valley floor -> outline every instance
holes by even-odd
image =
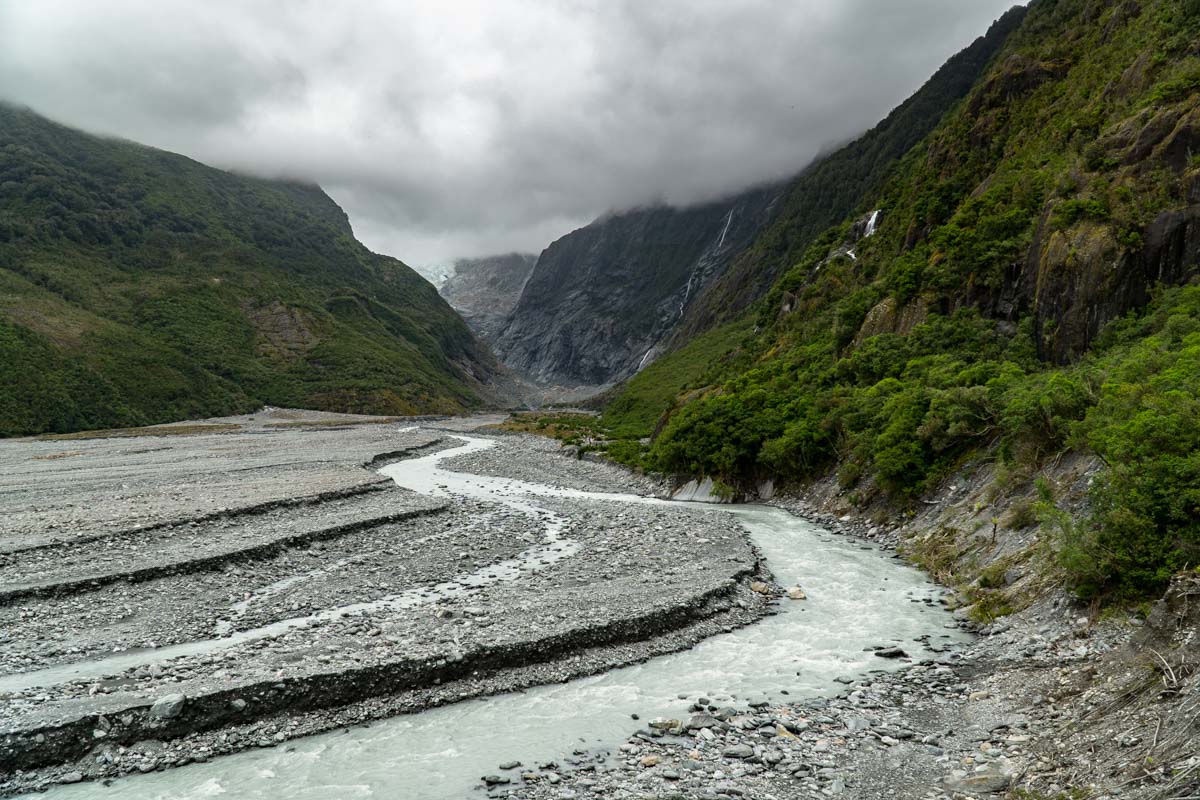
[[[682,649],[770,614],[779,593],[745,531],[724,511],[645,504],[610,505],[569,495],[571,490],[655,494],[665,487],[609,465],[575,458],[547,439],[490,434],[485,448],[474,431],[501,418],[389,420],[266,409],[257,415],[158,428],[130,437],[9,440],[0,450],[0,795],[167,768],[461,700],[588,675]],[[1095,619],[1051,587],[1031,587],[1025,608],[985,625],[966,648],[931,647],[928,634],[888,655],[911,666],[847,679],[837,697],[769,702],[693,697],[690,716],[652,721],[630,739],[550,764],[498,764],[487,777],[488,795],[516,798],[813,797],[915,798],[1012,793],[1189,799],[1200,794],[1196,584],[1181,580],[1145,623],[1118,617]],[[830,530],[892,547],[971,516],[979,478],[902,527],[860,521],[819,490],[775,503]],[[1019,563],[1002,542],[992,547],[985,529],[964,534],[996,563]],[[521,482],[555,485],[567,493],[522,505]],[[512,489],[488,496],[472,492],[472,476],[501,476]],[[1022,561],[1005,582],[1037,581],[1037,571]],[[947,626],[976,628],[963,608]],[[430,491],[401,489],[402,474]]]
[[[722,512],[648,506],[611,508],[568,498],[540,498],[537,506],[469,492],[408,491],[375,470],[402,461],[420,481],[438,474],[429,455],[458,447],[461,468],[572,488],[644,493],[654,487],[615,468],[567,458],[540,439],[474,451],[455,435],[498,419],[400,421],[270,410],[250,417],[203,421],[108,438],[31,439],[0,442],[0,504],[6,520],[0,548],[0,794],[154,770],[467,698],[589,674],[679,649],[762,616],[767,600],[748,585],[762,576],[759,557],[742,530]]]

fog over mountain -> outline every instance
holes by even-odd
[[[748,0],[744,2],[465,0],[455,3],[361,2],[348,9],[318,2],[93,2],[0,0],[0,96],[87,130],[130,138],[236,170],[317,181],[346,209],[360,238],[371,247],[416,265],[508,251],[535,251],[607,210],[663,201],[679,204],[706,199],[796,171],[821,150],[867,129],[919,85],[950,55],[979,35],[1014,0]]]

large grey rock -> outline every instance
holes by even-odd
[[[881,658],[890,659],[907,658],[907,654],[901,647],[889,647],[875,651],[874,655]]]
[[[152,705],[149,711],[149,715],[151,719],[160,720],[166,720],[176,717],[181,712],[186,700],[186,696],[181,693],[174,693],[160,698]]]
[[[980,770],[969,773],[961,771],[954,772],[944,778],[943,783],[948,790],[970,794],[989,794],[1003,792],[1010,788],[1013,781],[1013,775],[1001,765],[991,765]]]
[[[743,760],[752,758],[754,755],[754,751],[753,747],[747,744],[737,744],[726,748],[722,751],[722,755],[726,758],[739,759]]]

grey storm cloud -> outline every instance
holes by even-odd
[[[537,252],[555,238],[607,211],[657,202],[687,204],[795,173],[821,151],[868,129],[1012,4],[1013,0],[498,0],[318,2],[314,0],[105,0],[0,0],[0,96],[87,130],[129,138],[239,171],[317,181],[346,209],[358,235],[371,247],[417,265],[517,249]]]

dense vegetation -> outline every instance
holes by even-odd
[[[478,404],[493,361],[429,284],[399,262],[371,253],[355,240],[344,214],[318,187],[232,175],[166,152],[76,132],[21,109],[0,105],[0,436],[134,425],[249,410],[266,403],[346,411],[396,413],[457,411]]]
[[[738,257],[728,271],[691,305],[678,339],[685,340],[716,325],[733,320],[771,287],[772,283],[806,251],[816,237],[854,211],[861,201],[879,190],[894,163],[926,136],[958,101],[966,95],[1026,14],[1023,6],[1015,6],[992,25],[986,34],[949,59],[922,87],[866,134],[820,159],[791,181],[780,203],[781,209],[771,225]]]
[[[1200,4],[1176,1],[1097,3],[1084,0],[1037,0],[981,82],[932,134],[911,150],[854,216],[882,207],[883,223],[870,239],[850,219],[817,238],[754,310],[748,327],[719,330],[702,355],[687,347],[654,366],[658,374],[679,376],[669,402],[634,382],[609,405],[602,425],[625,440],[611,447],[617,456],[663,472],[714,476],[732,488],[749,489],[764,477],[797,482],[833,472],[860,503],[883,497],[894,505],[908,506],[970,458],[997,458],[1006,473],[1030,479],[1046,461],[1072,448],[1096,454],[1107,467],[1092,485],[1089,517],[1056,525],[1058,561],[1083,596],[1132,597],[1161,589],[1173,570],[1200,563],[1200,293],[1195,284],[1200,256],[1200,219],[1192,205],[1200,193],[1200,34]],[[631,446],[658,428],[651,445]]]

